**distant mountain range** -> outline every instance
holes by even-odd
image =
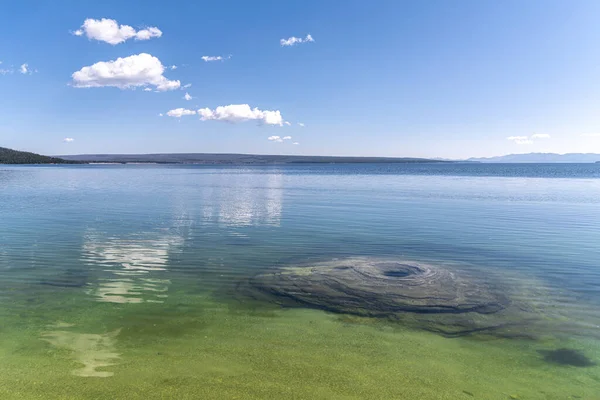
[[[19,151],[14,150],[6,148],[0,147],[0,164],[70,164],[77,163],[74,161],[69,161],[62,159],[54,157],[43,156],[35,153]]]
[[[471,158],[467,160],[472,162],[491,163],[595,163],[600,161],[600,154],[588,153],[569,153],[565,154],[547,153],[529,153],[527,154],[513,154],[502,156],[483,158]]]

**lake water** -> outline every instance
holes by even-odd
[[[248,167],[216,166],[0,166],[0,399],[591,399],[600,398],[600,164],[570,165],[397,164],[393,165],[317,165]],[[387,257],[475,271],[509,291],[518,324],[499,335],[486,332],[451,337],[407,320],[330,312],[307,305],[285,306],[274,298],[247,295],[248,279],[266,271],[358,257]]]

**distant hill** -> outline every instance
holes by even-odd
[[[435,163],[444,161],[418,158],[360,157],[311,156],[277,155],[224,154],[196,153],[190,153],[186,154],[102,154],[70,155],[58,156],[67,160],[88,162],[95,163],[154,163],[187,164],[290,164],[313,163]]]
[[[56,164],[75,163],[72,161],[68,161],[63,159],[52,157],[44,156],[37,154],[28,152],[18,151],[6,148],[0,147],[0,164]]]
[[[588,153],[569,153],[565,154],[547,153],[530,153],[526,154],[515,154],[486,158],[471,158],[466,161],[470,161],[486,163],[595,163],[600,161],[600,154]]]

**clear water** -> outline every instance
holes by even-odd
[[[319,165],[256,167],[162,166],[94,166],[0,167],[0,399],[168,399],[280,399],[600,399],[600,366],[561,365],[543,356],[549,351],[565,348],[576,350],[598,365],[600,359],[600,165]],[[526,288],[520,299],[552,323],[539,328],[537,338],[471,336],[449,338],[389,320],[342,315],[308,308],[282,308],[272,302],[246,299],[237,289],[241,281],[269,268],[354,256],[380,256],[474,266]]]

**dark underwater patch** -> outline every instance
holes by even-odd
[[[589,367],[598,365],[590,359],[581,352],[577,350],[565,348],[561,348],[554,350],[540,350],[539,352],[544,358],[546,362],[558,365],[566,366],[585,367]]]

